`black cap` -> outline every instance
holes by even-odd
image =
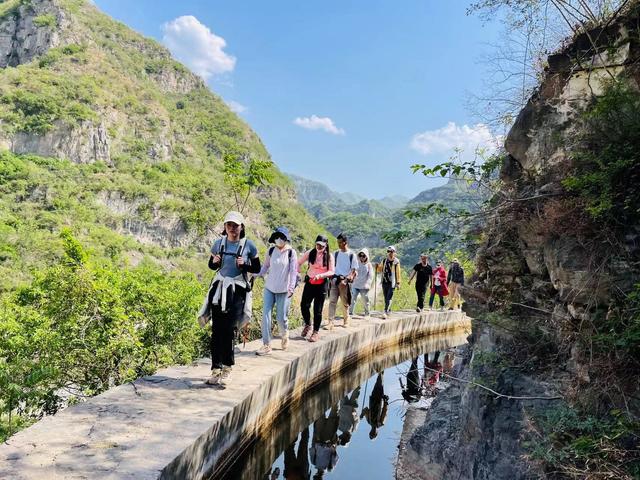
[[[343,241],[348,243],[348,236],[344,233],[340,233],[336,238],[339,240],[343,240]]]
[[[319,234],[316,238],[315,242],[322,242],[326,244],[328,244],[328,240],[326,236],[320,235]]]

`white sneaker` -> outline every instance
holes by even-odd
[[[228,385],[230,381],[232,368],[229,366],[224,366],[222,370],[220,376],[219,384],[223,386],[227,386]]]
[[[416,307],[416,312],[419,313],[423,310],[422,309],[418,307]]]
[[[221,369],[216,368],[211,370],[211,375],[205,382],[205,384],[210,385],[218,385],[220,381]]]
[[[382,319],[387,319],[387,312],[384,312],[382,315]]]
[[[266,344],[268,345],[264,345],[254,353],[257,355],[260,356],[270,355],[272,353],[272,349],[270,345]]]
[[[281,343],[281,347],[283,351],[286,351],[288,347],[289,343],[289,332],[287,331],[286,330],[282,336]]]

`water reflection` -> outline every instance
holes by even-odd
[[[307,392],[298,403],[290,407],[280,415],[277,422],[248,448],[224,475],[219,474],[209,478],[242,479],[267,479],[376,478],[392,478],[393,464],[402,427],[403,410],[389,414],[390,404],[405,401],[414,403],[434,395],[438,388],[439,372],[453,367],[454,356],[450,348],[465,343],[468,332],[459,331],[452,334],[430,336],[396,348],[377,353],[316,388]],[[369,428],[358,427],[365,420]]]

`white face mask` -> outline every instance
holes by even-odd
[[[277,247],[281,247],[285,245],[285,240],[279,238],[275,240],[275,244]]]

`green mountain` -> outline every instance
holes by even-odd
[[[166,267],[202,273],[203,254],[220,229],[223,212],[237,206],[233,187],[222,173],[225,156],[245,166],[253,161],[266,163],[269,182],[256,186],[246,206],[251,236],[264,240],[275,225],[286,224],[292,229],[296,246],[309,245],[321,228],[297,201],[291,181],[277,169],[257,135],[193,74],[172,58],[166,49],[100,12],[89,0],[5,0],[0,3],[0,240],[0,291],[29,281],[34,270],[63,256],[59,232],[67,226],[75,237],[96,255],[135,265],[143,258],[149,258]]]

